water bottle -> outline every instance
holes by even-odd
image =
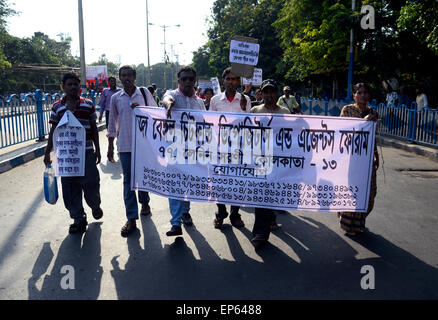
[[[48,203],[53,205],[56,204],[58,197],[58,192],[57,179],[53,168],[52,165],[47,165],[44,174],[44,191],[45,199]]]

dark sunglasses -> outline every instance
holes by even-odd
[[[184,82],[188,80],[191,81],[195,81],[195,77],[191,76],[187,76],[179,78]]]

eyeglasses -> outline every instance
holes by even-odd
[[[184,82],[188,80],[192,82],[193,81],[195,81],[195,77],[191,76],[186,76],[179,78]]]

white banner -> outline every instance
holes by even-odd
[[[230,44],[230,55],[229,60],[231,63],[235,63],[248,65],[255,66],[258,64],[258,60],[260,45],[256,43],[251,43],[234,40],[232,40]]]
[[[254,86],[261,86],[263,81],[263,74],[262,69],[256,68],[254,70],[254,74],[252,79],[243,77],[242,80],[243,85],[246,85],[251,84]]]
[[[367,212],[374,150],[375,122],[351,118],[285,115],[281,114],[252,114],[193,111],[182,112],[172,111],[172,119],[167,119],[163,108],[136,108],[133,127],[132,188],[171,198],[190,201],[211,202],[251,207],[259,207],[290,210],[323,211],[346,211]]]
[[[101,66],[86,66],[86,79],[89,80],[95,80],[95,78],[98,78],[100,80],[102,80],[108,78],[108,73],[106,64]]]
[[[53,135],[55,174],[57,176],[65,177],[84,176],[85,174],[85,159],[86,137],[86,133],[85,129],[73,114],[71,111],[67,110],[55,130]]]

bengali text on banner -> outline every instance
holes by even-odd
[[[133,132],[132,189],[151,192],[164,197],[190,201],[210,202],[243,206],[291,210],[333,212],[344,211],[367,212],[375,138],[375,122],[352,118],[266,114],[208,112],[187,110],[172,113],[172,118],[167,118],[164,108],[135,108]]]

